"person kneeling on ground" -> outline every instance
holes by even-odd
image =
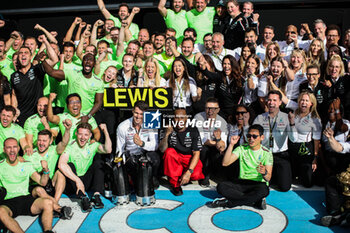
[[[213,208],[218,207],[228,207],[230,208],[243,205],[252,205],[261,209],[266,209],[266,201],[265,197],[267,197],[269,193],[268,183],[271,178],[273,163],[273,157],[271,152],[260,144],[264,138],[263,134],[264,130],[261,125],[251,125],[247,133],[248,144],[240,146],[233,150],[234,145],[238,142],[240,136],[232,136],[222,163],[223,166],[228,166],[239,159],[240,170],[239,179],[232,181],[225,181],[218,184],[217,189],[218,193],[224,197],[215,199],[209,206]]]
[[[59,169],[66,177],[66,188],[65,190],[67,194],[71,194],[76,193],[79,198],[81,198],[82,212],[91,211],[90,201],[85,191],[91,190],[93,193],[92,201],[94,204],[95,208],[103,208],[104,206],[99,195],[104,192],[104,176],[103,163],[100,154],[109,154],[112,150],[112,144],[105,124],[100,124],[100,127],[105,136],[105,144],[103,144],[96,142],[91,143],[90,139],[92,135],[92,126],[88,123],[80,123],[77,127],[76,133],[77,139],[67,146],[66,149],[60,157],[58,165]]]
[[[199,132],[196,127],[187,127],[186,124],[187,120],[186,109],[180,109],[175,110],[174,124],[177,128],[173,129],[170,125],[166,130],[166,134],[160,143],[159,150],[164,153],[163,160],[164,158],[164,174],[167,176],[172,188],[171,191],[175,196],[179,196],[183,194],[181,186],[190,182],[190,180],[199,180],[204,178],[202,171],[203,164],[200,160],[200,152],[202,148],[202,144]]]

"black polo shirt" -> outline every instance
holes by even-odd
[[[176,129],[172,132],[168,138],[168,146],[169,148],[173,148],[178,152],[185,155],[192,155],[192,151],[200,151],[202,148],[202,144],[199,132],[197,128],[195,127],[196,128],[187,127],[185,131],[181,132],[176,131]]]
[[[41,64],[33,66],[32,64],[28,72],[24,74],[19,71],[14,72],[11,76],[11,85],[16,95],[18,104],[18,108],[21,112],[18,119],[20,125],[23,125],[26,119],[30,116],[36,113],[36,105],[39,98],[43,96],[43,86],[42,84],[45,72]]]

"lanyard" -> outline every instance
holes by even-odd
[[[176,85],[180,95],[180,99],[182,103],[183,100],[183,89],[182,91],[183,83],[183,79],[182,79],[180,84],[180,86],[176,80],[175,81]]]
[[[277,114],[273,123],[272,128],[271,125],[270,116],[268,116],[269,125],[270,137],[272,137],[272,132],[275,127],[277,120],[278,114]]]

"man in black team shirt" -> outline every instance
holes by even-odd
[[[32,115],[36,113],[36,105],[39,98],[43,96],[43,86],[42,84],[45,72],[41,64],[36,65],[32,65],[31,60],[31,50],[27,47],[24,46],[19,49],[18,54],[17,62],[18,66],[18,70],[11,75],[11,87],[13,88],[12,95],[12,105],[20,110],[20,114],[18,120],[18,124],[23,127],[26,119]],[[58,58],[56,54],[50,44],[45,38],[44,40],[49,58],[47,61],[51,66],[58,62]],[[41,59],[45,55],[46,54],[42,53],[34,59]]]
[[[187,127],[186,124],[187,118],[185,109],[176,109],[174,122],[175,124],[175,130],[171,127],[167,127],[165,138],[162,139],[159,146],[159,150],[164,153],[163,160],[164,158],[164,174],[167,175],[172,188],[171,191],[174,195],[178,196],[183,194],[181,185],[187,184],[190,180],[195,180],[204,179],[204,176],[202,172],[202,164],[200,160],[200,151],[202,148],[201,138],[197,128]]]

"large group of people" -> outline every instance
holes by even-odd
[[[57,33],[49,31],[37,23],[34,28],[42,33],[38,38],[14,30],[8,38],[0,38],[0,183],[0,220],[2,225],[14,233],[23,231],[13,217],[20,215],[33,215],[42,213],[42,224],[45,232],[52,232],[52,216],[70,220],[72,213],[70,206],[59,206],[60,194],[77,195],[83,211],[104,207],[101,197],[105,190],[105,162],[111,153],[123,158],[130,184],[137,184],[138,159],[144,155],[151,164],[153,187],[158,188],[160,177],[167,176],[173,195],[183,195],[182,186],[196,179],[202,187],[210,187],[210,178],[221,177],[225,180],[217,185],[217,191],[222,196],[209,203],[209,207],[233,207],[248,204],[265,210],[269,186],[283,192],[290,190],[294,182],[308,188],[315,184],[326,186],[327,215],[321,220],[324,225],[338,224],[350,219],[348,210],[342,208],[342,187],[335,175],[345,170],[350,164],[348,135],[350,128],[350,29],[346,30],[341,44],[341,29],[336,25],[328,25],[321,19],[315,19],[312,28],[307,24],[285,26],[285,41],[274,41],[275,29],[270,24],[260,28],[260,18],[251,2],[240,3],[236,0],[221,1],[214,7],[208,6],[209,0],[173,0],[168,9],[166,0],[159,0],[158,9],[166,24],[166,32],[153,32],[134,23],[133,19],[141,10],[135,6],[132,10],[124,3],[119,5],[118,15],[112,15],[102,0],[97,0],[97,4],[104,18],[90,24],[77,16],[69,27],[63,41],[56,41]],[[173,122],[157,130],[143,127],[144,115],[149,106],[142,100],[136,101],[132,110],[103,108],[104,88],[172,88]],[[193,120],[210,123],[193,126],[185,123]],[[6,20],[0,20],[0,29],[6,26]],[[260,35],[263,42],[257,44]]]

